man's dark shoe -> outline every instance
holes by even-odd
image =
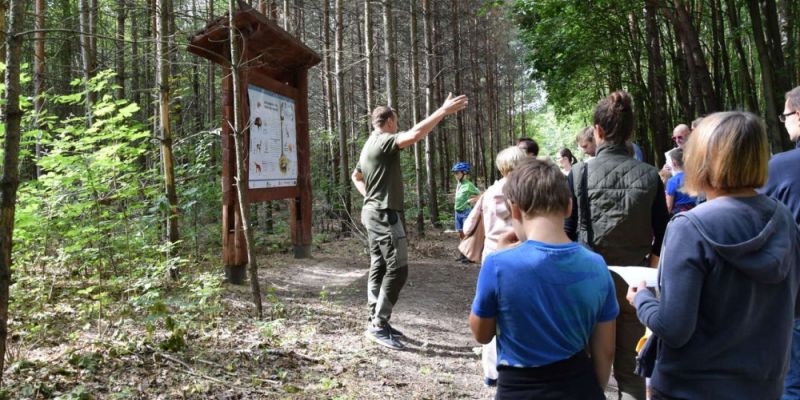
[[[389,330],[391,334],[395,337],[404,337],[404,334],[400,331],[391,326],[388,322],[384,324]]]
[[[466,262],[470,262],[470,261],[465,255],[461,254],[459,254],[459,255],[455,260],[455,261],[464,263]]]
[[[400,331],[391,326],[388,322],[384,322],[385,326],[387,326],[393,336],[398,337],[404,337],[404,334]],[[371,316],[368,320],[368,326],[372,328],[373,324],[372,322],[373,320]]]
[[[365,332],[365,336],[374,342],[378,344],[394,350],[403,350],[405,347],[391,332],[388,328],[388,324],[382,327],[376,327],[370,324]]]

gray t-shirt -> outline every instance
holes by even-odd
[[[400,149],[396,144],[397,134],[374,131],[367,140],[362,149],[356,169],[362,172],[366,188],[366,195],[364,199],[364,207],[375,209],[390,209],[398,211],[402,211],[404,207],[404,197],[401,164],[400,159]]]

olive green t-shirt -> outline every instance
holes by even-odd
[[[404,196],[400,158],[400,149],[396,144],[397,134],[374,131],[367,140],[362,149],[356,169],[362,172],[366,189],[366,195],[364,199],[364,207],[375,209],[390,209],[398,211],[402,211],[404,207]]]

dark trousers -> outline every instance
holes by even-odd
[[[362,208],[362,222],[367,230],[370,255],[370,267],[368,285],[368,304],[370,308],[370,318],[377,326],[389,321],[393,307],[398,300],[400,291],[404,286],[408,276],[407,259],[407,239],[398,212],[391,210],[379,210],[367,208]]]
[[[583,350],[568,359],[540,367],[532,368],[518,368],[503,366],[498,367],[499,376],[497,386],[496,399],[565,400],[605,400],[604,394],[597,380],[593,365],[590,359]]]
[[[619,387],[619,400],[646,400],[646,394],[645,379],[635,374],[636,360],[636,346],[645,332],[645,328],[638,319],[635,308],[627,301],[626,297],[628,286],[617,273],[611,273],[614,281],[620,312],[616,320],[616,333],[615,356],[613,364],[613,373]]]

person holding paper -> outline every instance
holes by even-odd
[[[668,227],[663,246],[660,270],[660,298],[648,290],[643,282],[628,289],[627,300],[636,307],[638,318],[661,340],[651,380],[652,399],[777,399],[781,396],[795,318],[798,314],[798,294],[800,287],[800,233],[791,212],[782,203],[755,191],[766,182],[769,151],[765,127],[759,117],[747,112],[721,112],[705,117],[688,141],[685,156],[685,186],[691,194],[706,192],[708,201],[674,217]]]

